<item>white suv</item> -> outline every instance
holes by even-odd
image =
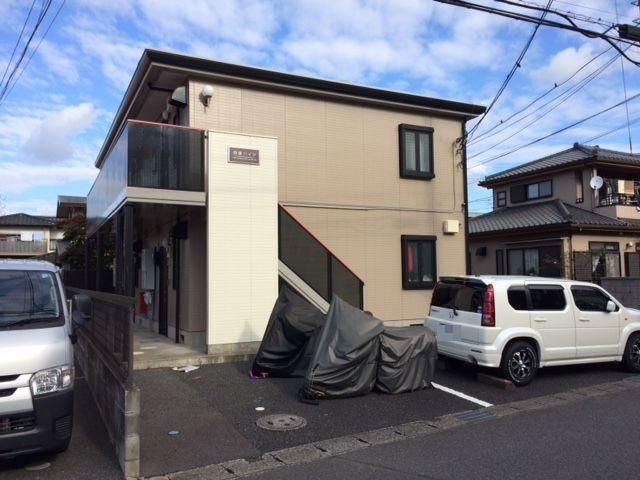
[[[569,280],[533,277],[499,276],[442,277],[434,289],[430,311],[424,324],[437,335],[438,353],[487,367],[500,368],[503,376],[517,385],[526,385],[533,379],[538,368],[548,366],[620,361],[632,372],[640,372],[640,311],[625,307],[602,288],[594,284]]]

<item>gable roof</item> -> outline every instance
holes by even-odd
[[[640,167],[640,154],[634,154],[601,148],[598,146],[592,146],[575,143],[572,148],[521,165],[487,176],[483,181],[479,182],[479,186],[489,187],[507,180],[511,180],[520,177],[568,166],[599,161],[628,165],[632,165]]]
[[[35,216],[23,213],[17,213],[1,216],[0,217],[0,226],[13,226],[36,227],[55,227],[57,221],[57,217],[39,216]]]
[[[633,229],[640,230],[640,225],[591,212],[565,203],[557,199],[549,201],[526,205],[502,208],[477,217],[469,218],[469,235],[505,232],[511,232],[517,230],[556,226],[561,227],[587,227],[619,229]]]
[[[484,106],[409,93],[294,74],[230,63],[154,49],[145,49],[139,61],[115,116],[104,143],[95,162],[96,167],[100,167],[111,143],[116,137],[122,122],[126,120],[128,109],[138,95],[138,91],[151,67],[158,66],[162,68],[186,71],[191,75],[208,75],[220,78],[247,81],[266,86],[286,88],[321,95],[372,101],[387,105],[392,104],[407,107],[418,107],[450,114],[465,119],[470,119],[484,113],[486,109]]]

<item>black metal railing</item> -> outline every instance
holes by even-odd
[[[638,197],[635,195],[616,193],[607,195],[600,196],[599,201],[599,206],[629,205],[634,206],[638,205]]]
[[[283,207],[279,205],[279,259],[324,299],[330,303],[333,293],[341,298],[356,307],[363,309],[363,281],[356,275]]]
[[[81,289],[67,288],[69,296],[80,293],[88,295],[92,301],[92,316],[88,322],[75,330],[80,341],[86,339],[91,342],[100,355],[102,361],[123,386],[130,386],[132,382],[133,358],[133,325],[135,301],[133,297],[129,297]]]

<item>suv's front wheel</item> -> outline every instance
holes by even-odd
[[[623,363],[628,371],[635,373],[640,373],[640,333],[633,333],[629,338],[624,352],[623,359]]]
[[[516,341],[510,345],[503,354],[500,368],[503,376],[507,379],[511,381],[517,386],[524,386],[531,382],[537,372],[538,364],[537,352],[528,342],[522,341]]]

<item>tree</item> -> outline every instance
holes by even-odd
[[[85,263],[86,220],[85,215],[80,213],[75,215],[69,219],[65,219],[59,222],[59,226],[63,229],[63,241],[67,243],[67,247],[59,257],[59,261],[64,265],[69,265],[72,270],[80,270],[84,269]]]

